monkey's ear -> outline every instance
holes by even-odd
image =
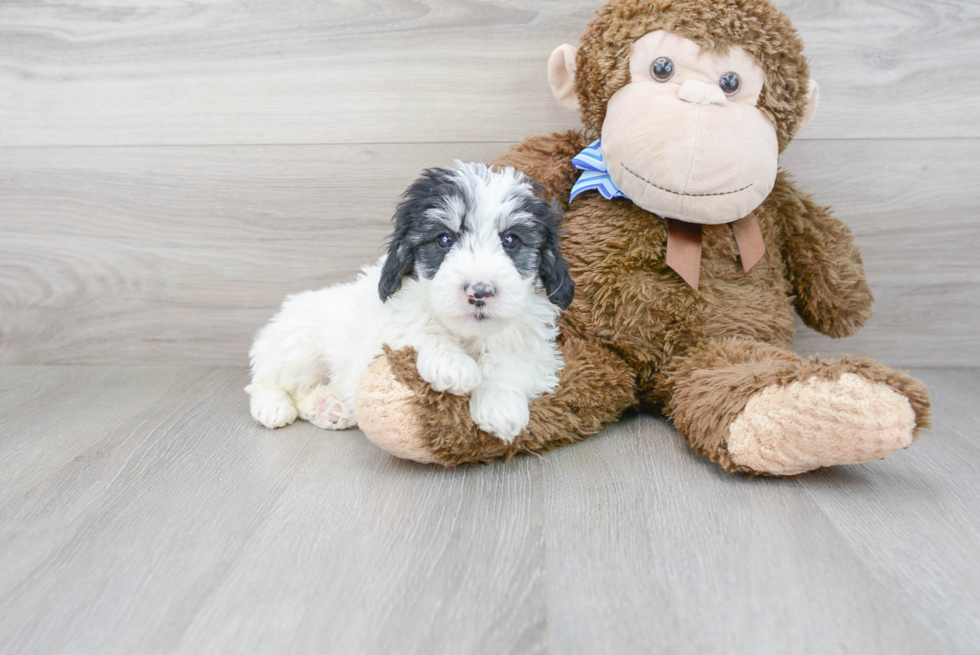
[[[577,48],[568,44],[563,44],[554,50],[550,57],[548,67],[548,77],[550,86],[555,97],[563,106],[575,111],[579,111],[579,104],[575,89],[575,75]]]
[[[819,97],[819,87],[817,83],[814,79],[810,78],[808,81],[807,105],[797,130],[798,132],[804,129],[810,122],[814,116],[817,108]]]

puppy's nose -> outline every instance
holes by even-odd
[[[479,300],[481,300],[487,297],[492,297],[494,294],[494,289],[492,285],[480,282],[470,286],[468,290],[468,295],[472,298]]]

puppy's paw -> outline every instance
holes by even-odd
[[[526,397],[521,394],[510,392],[503,392],[482,386],[474,392],[470,399],[469,405],[471,416],[475,424],[482,430],[497,437],[506,443],[511,443],[527,425],[530,417],[529,410],[529,402]]]
[[[316,413],[308,420],[321,429],[343,430],[356,425],[356,419],[352,411],[341,401],[337,398],[332,399],[319,399],[315,407]]]
[[[251,393],[250,408],[252,417],[259,423],[268,428],[277,428],[291,424],[297,417],[297,411],[291,398],[281,390],[269,389],[255,391]]]
[[[469,356],[464,353],[438,349],[420,351],[417,361],[417,369],[420,376],[437,392],[446,392],[456,395],[466,395],[474,391],[482,383],[482,375],[476,362]]]
[[[356,425],[356,419],[353,412],[340,397],[330,392],[327,388],[320,386],[313,390],[306,396],[298,400],[296,404],[300,418],[308,421],[321,429],[336,430],[342,430]]]

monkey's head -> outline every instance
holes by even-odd
[[[567,107],[579,110],[588,132],[601,137],[603,157],[613,182],[638,206],[663,216],[701,224],[721,224],[741,218],[759,206],[771,192],[775,181],[779,153],[812,118],[817,104],[818,86],[811,80],[801,41],[788,18],[767,0],[611,0],[598,11],[581,38],[581,48],[563,44],[550,55],[549,78],[555,97]]]

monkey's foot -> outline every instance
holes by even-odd
[[[929,427],[929,392],[920,381],[903,372],[893,370],[868,358],[846,358],[836,361],[821,361],[815,357],[807,361],[777,346],[734,337],[712,341],[673,363],[668,382],[671,395],[667,410],[677,428],[697,451],[729,470],[784,477],[835,465],[858,463],[880,458],[895,450],[908,446],[921,430]]]
[[[915,437],[916,414],[908,398],[884,382],[870,380],[855,373],[845,373],[836,379],[815,377],[786,384],[774,384],[754,394],[730,426],[727,447],[732,464],[736,467],[766,474],[782,476],[793,475],[828,466],[859,463],[882,458],[893,451],[908,447]]]

